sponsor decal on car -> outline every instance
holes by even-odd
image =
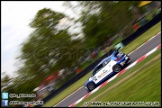
[[[103,71],[98,77],[98,78],[102,78],[108,71],[107,70],[103,70]]]
[[[123,62],[119,63],[123,66],[125,63],[126,62]]]

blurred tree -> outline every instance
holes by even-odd
[[[33,31],[30,35],[28,39],[22,44],[21,53],[19,57],[16,59],[19,59],[24,65],[16,72],[19,74],[21,82],[26,84],[22,87],[21,87],[17,89],[24,88],[20,90],[23,90],[30,91],[36,87],[41,81],[52,73],[57,71],[63,68],[67,68],[71,69],[76,63],[81,56],[82,56],[83,52],[77,53],[77,51],[84,50],[82,43],[80,40],[71,40],[71,36],[68,32],[68,26],[64,27],[59,25],[62,18],[68,17],[63,14],[58,12],[55,12],[49,9],[44,8],[44,9],[38,11],[36,15],[32,21],[31,20],[30,27],[34,28],[33,29]]]
[[[5,87],[6,85],[6,88],[11,80],[11,78],[6,74],[4,74],[5,72],[4,73],[3,71],[4,76],[5,77],[1,78],[1,88]]]
[[[138,2],[137,4],[136,1],[79,1],[77,6],[71,6],[70,3],[65,3],[72,7],[72,9],[76,10],[76,8],[78,8],[82,7],[82,10],[80,14],[81,16],[79,20],[82,24],[82,30],[85,36],[85,42],[88,47],[88,48],[92,49],[97,47],[103,44],[105,41],[113,36],[118,33],[128,25],[130,25],[130,23],[132,23],[133,18],[133,14],[131,10],[129,9],[133,6],[137,6]]]

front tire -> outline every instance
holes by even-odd
[[[96,86],[95,85],[95,84],[91,82],[87,84],[87,87],[89,90],[90,91],[94,90]]]
[[[119,72],[123,69],[122,68],[120,65],[117,64],[113,66],[113,71],[118,73]]]

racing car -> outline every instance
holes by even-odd
[[[92,74],[91,75],[84,85],[88,92],[92,91],[93,90],[98,86],[104,82],[109,79],[113,76],[121,71],[128,63],[130,59],[130,57],[126,54],[122,52],[119,52],[120,47],[114,51],[111,55],[103,59],[100,63],[96,65],[92,71]]]

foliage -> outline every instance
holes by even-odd
[[[36,15],[29,25],[33,28],[33,32],[32,32],[27,40],[23,43],[22,44],[21,53],[19,57],[17,58],[24,64],[17,72],[19,75],[19,81],[23,82],[23,86],[18,86],[20,87],[16,90],[18,91],[25,92],[31,92],[34,88],[40,84],[42,80],[50,75],[55,72],[56,72],[61,69],[65,68],[70,69],[76,64],[78,60],[84,52],[84,50],[82,46],[82,42],[79,40],[71,40],[71,36],[68,32],[68,27],[64,29],[64,25],[60,26],[60,20],[66,17],[64,14],[52,11],[52,10],[44,8],[44,9],[38,11]]]
[[[109,39],[116,34],[121,31],[124,27],[132,22],[133,16],[132,11],[131,13],[130,7],[134,5],[135,3],[131,1],[122,1],[117,2],[113,1],[85,1],[87,2],[83,1],[79,2],[82,7],[84,7],[83,11],[82,9],[80,20],[77,20],[81,22],[83,27],[82,30],[85,36],[85,43],[87,44],[88,48],[92,49],[97,47],[101,45],[107,40]]]

